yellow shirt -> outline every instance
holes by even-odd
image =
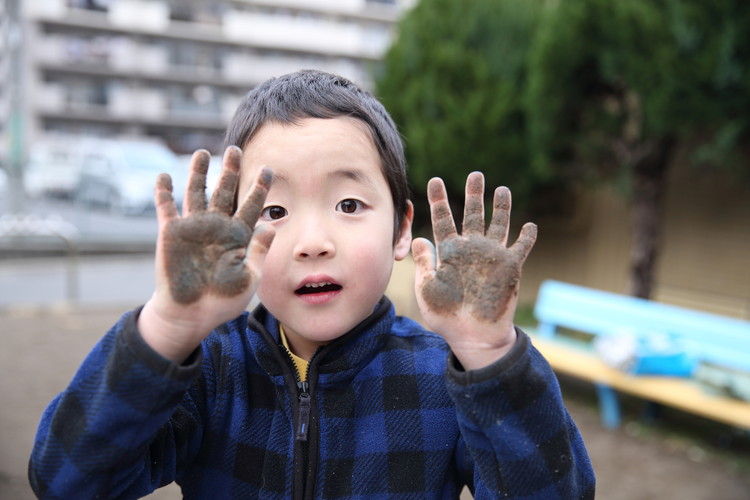
[[[297,356],[290,350],[286,336],[282,326],[279,322],[279,328],[280,338],[283,346],[287,351],[290,355],[296,366],[301,382],[305,382],[307,374],[308,366],[309,362],[306,360]]]

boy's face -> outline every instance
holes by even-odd
[[[282,324],[291,348],[297,355],[308,359],[317,347],[344,334],[368,316],[384,293],[391,274],[394,259],[399,261],[408,255],[411,241],[412,206],[402,223],[397,241],[393,243],[394,206],[390,190],[382,171],[380,158],[367,127],[356,118],[340,117],[331,119],[306,118],[297,125],[273,123],[264,124],[245,147],[242,160],[239,199],[243,199],[258,168],[267,164],[273,171],[274,179],[259,222],[271,224],[277,232],[266,258],[257,293],[261,301]]]

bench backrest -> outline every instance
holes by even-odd
[[[643,335],[664,334],[673,336],[681,341],[693,356],[701,360],[750,371],[750,321],[742,320],[599,290],[552,280],[548,280],[541,285],[535,306],[534,313],[539,322],[538,330],[541,335],[549,337],[555,335],[558,326],[595,335],[613,335],[625,331]]]

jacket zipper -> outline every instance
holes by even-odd
[[[299,392],[298,396],[299,400],[297,424],[297,428],[295,437],[296,441],[306,442],[308,438],[308,434],[311,406],[311,397],[309,391],[309,384],[298,380],[297,384]]]
[[[302,381],[302,377],[288,350],[282,348],[290,362],[295,376],[298,393],[298,402],[299,402],[296,421],[297,425],[295,435],[295,441],[306,442],[308,437],[312,400],[308,381],[310,373],[309,372],[312,361],[318,353],[320,348],[314,352],[308,363],[304,381]]]
[[[309,454],[310,450],[309,433],[312,408],[312,395],[310,389],[310,369],[313,360],[321,349],[316,350],[308,363],[304,381],[292,358],[291,354],[284,347],[280,346],[289,362],[295,377],[298,401],[295,419],[296,425],[294,430],[296,447],[298,455],[295,459],[296,476],[294,481],[295,485],[295,498],[306,498],[308,492],[312,492],[312,484],[307,484],[313,480],[314,475],[310,473],[312,459]]]

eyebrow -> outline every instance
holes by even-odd
[[[368,185],[372,185],[372,181],[370,177],[360,170],[359,169],[345,168],[335,170],[328,175],[329,178],[342,178],[352,180],[358,183]]]
[[[327,174],[328,179],[335,179],[339,178],[348,179],[364,185],[372,185],[373,183],[372,179],[366,174],[359,169],[351,168],[339,168]],[[289,176],[282,173],[278,173],[274,172],[274,182],[289,183]]]

